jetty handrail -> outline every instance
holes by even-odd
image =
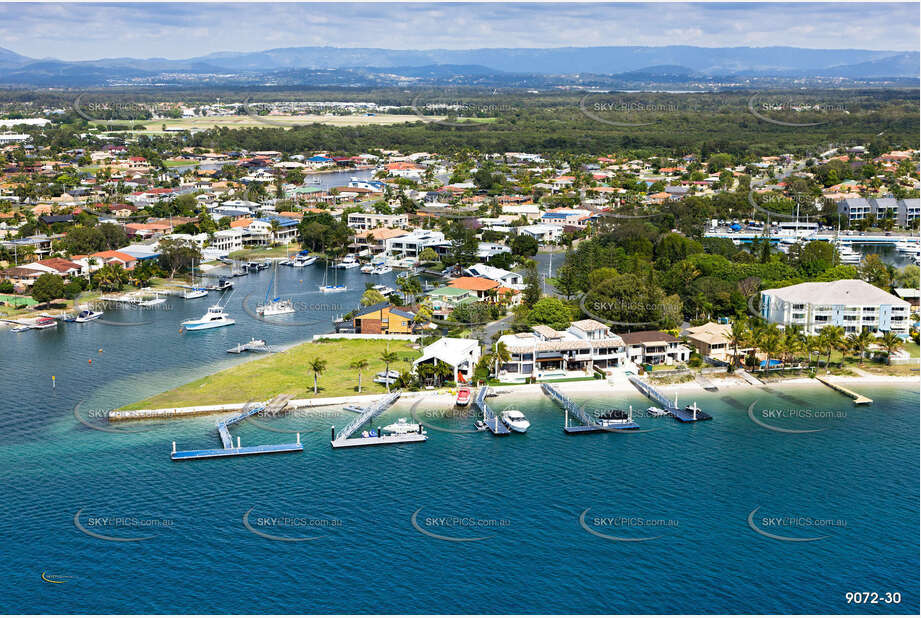
[[[639,379],[637,376],[629,375],[628,380],[642,393],[651,399],[664,406],[665,410],[670,410],[676,407],[673,403],[668,400],[664,395],[659,392],[649,384]]]
[[[247,410],[245,410],[234,416],[217,422],[218,426],[222,425],[227,426],[234,424],[241,421],[262,411],[266,408],[265,404],[261,405],[255,406]]]
[[[541,383],[542,389],[549,398],[559,405],[565,410],[578,418],[587,426],[593,426],[598,425],[597,421],[591,418],[582,407],[577,405],[570,399],[564,395],[552,385],[547,383]]]
[[[367,407],[336,436],[336,440],[340,440],[347,439],[351,434],[365,423],[382,413],[396,402],[402,393],[399,389],[386,396],[374,404]]]

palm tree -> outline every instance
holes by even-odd
[[[744,347],[746,341],[749,335],[748,327],[744,318],[738,318],[733,321],[729,335],[729,343],[733,349],[733,353],[731,361],[731,366],[735,366],[738,361],[738,351],[740,346]]]
[[[362,393],[362,371],[367,368],[369,364],[367,360],[362,358],[363,359],[358,359],[350,363],[350,367],[358,371],[358,393]]]
[[[848,339],[848,343],[851,348],[852,349],[859,354],[858,366],[863,366],[865,357],[866,349],[874,342],[875,338],[869,329],[865,328],[858,334],[851,335]]]
[[[841,349],[845,342],[844,335],[844,328],[839,326],[826,325],[820,331],[820,337],[822,337],[822,346],[826,353],[826,371],[830,366],[830,357],[833,350]]]
[[[387,392],[390,392],[390,376],[389,372],[391,363],[394,363],[398,361],[400,357],[396,352],[392,352],[388,349],[380,354],[380,358],[385,364],[385,369]]]
[[[776,324],[770,324],[767,328],[763,329],[758,347],[766,354],[765,365],[765,370],[770,369],[772,359],[777,356],[782,349],[783,341],[783,335],[779,330]]]
[[[796,327],[788,327],[784,333],[783,347],[785,354],[784,356],[785,362],[793,360],[805,350],[805,337]]]
[[[899,337],[890,331],[884,333],[877,341],[887,350],[887,365],[891,365],[891,358],[893,353],[902,349],[903,343]]]
[[[452,368],[446,363],[438,360],[434,368],[434,374],[438,381],[439,386],[443,385],[446,378],[456,379]]]
[[[504,342],[498,342],[496,346],[496,351],[494,355],[495,367],[494,375],[498,378],[500,365],[510,361],[510,354],[506,345]]]
[[[820,352],[823,348],[822,340],[820,336],[816,335],[812,335],[810,336],[806,336],[805,341],[805,348],[808,354],[808,364],[812,367],[812,356],[815,351],[816,354],[816,361],[818,362]]]
[[[309,366],[313,372],[314,380],[314,394],[318,394],[318,375],[325,371],[327,365],[327,361],[318,357],[310,361]]]

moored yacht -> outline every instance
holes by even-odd
[[[519,410],[506,410],[502,412],[501,419],[503,422],[510,430],[521,433],[525,433],[530,426],[530,423],[523,413]]]
[[[201,318],[186,320],[180,323],[183,329],[189,331],[196,331],[216,328],[235,324],[235,321],[227,315],[221,305],[217,304],[209,307],[207,311]]]
[[[88,309],[84,309],[75,317],[74,321],[78,323],[83,323],[95,320],[101,318],[104,312],[99,311],[95,311]]]
[[[399,418],[397,422],[383,427],[383,430],[392,434],[401,435],[412,433],[425,433],[422,424],[416,423],[408,422],[406,418]]]

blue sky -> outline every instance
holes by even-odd
[[[760,3],[638,4],[449,4],[445,3],[373,4],[316,3],[312,4],[28,4],[0,3],[0,46],[28,56],[77,60],[119,56],[182,58],[222,51],[247,51],[296,46],[375,47],[398,49],[628,45],[770,46],[783,45],[816,48],[854,48],[884,50],[919,50],[919,4],[845,3],[777,4]]]

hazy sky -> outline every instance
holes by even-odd
[[[170,3],[130,4],[30,4],[0,3],[0,46],[31,57],[50,57],[73,60],[123,56],[181,58],[222,51],[248,51],[297,46],[374,47],[397,49],[627,45],[769,46],[782,45],[817,48],[854,48],[884,50],[919,50],[919,3],[703,4],[456,4],[438,3],[188,4]]]

